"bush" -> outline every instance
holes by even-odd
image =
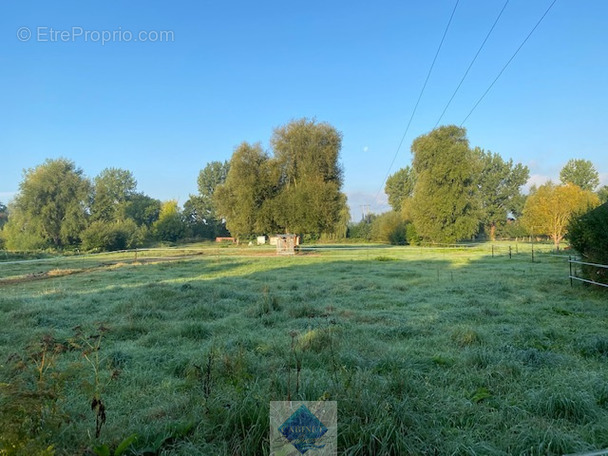
[[[568,236],[571,246],[579,253],[585,262],[604,264],[608,264],[608,230],[605,229],[608,224],[608,203],[606,203],[582,215],[573,218],[570,222],[568,228]],[[588,279],[604,283],[608,283],[608,270],[604,268],[600,268],[591,266],[583,266],[583,273]]]
[[[159,218],[152,226],[153,235],[157,240],[162,241],[175,242],[185,237],[187,227],[185,222],[175,200],[172,200],[162,203]]]
[[[371,229],[371,236],[372,240],[382,242],[389,243],[393,245],[406,245],[406,225],[400,214],[394,211],[392,211],[380,215],[373,221]]]
[[[413,223],[407,223],[405,226],[405,231],[406,243],[410,245],[414,245],[417,246],[421,244],[422,240],[420,236],[419,236],[415,227]]]
[[[23,226],[13,219],[4,226],[0,236],[4,241],[4,247],[9,250],[26,251],[43,249],[48,247],[48,242],[43,239],[39,234],[23,229]]]
[[[81,233],[82,245],[84,250],[111,251],[128,249],[138,247],[142,245],[145,237],[145,228],[139,228],[133,220],[129,219],[123,222],[119,222],[109,223],[100,221],[94,222],[86,229]]]
[[[373,214],[370,214],[365,217],[358,223],[353,223],[349,224],[347,232],[347,238],[352,239],[358,239],[366,241],[372,241],[371,230],[373,221],[378,217]]]
[[[512,238],[522,238],[530,235],[529,231],[523,225],[519,220],[515,220],[507,223],[501,227],[497,231],[497,235],[501,237]]]

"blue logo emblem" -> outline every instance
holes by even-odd
[[[328,430],[326,426],[303,404],[277,429],[301,454],[305,454],[308,450],[315,449],[319,449],[325,447],[325,445],[316,445],[315,442],[323,436]]]

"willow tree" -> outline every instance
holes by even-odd
[[[216,187],[213,196],[214,205],[217,211],[218,216],[226,220],[226,226],[232,235],[238,238],[250,236],[257,233],[262,234],[271,230],[271,207],[274,185],[273,178],[273,169],[268,155],[263,150],[260,144],[251,144],[244,142],[235,149],[230,161],[230,166],[225,182]]]
[[[416,182],[410,208],[417,234],[427,241],[449,243],[472,237],[478,230],[480,217],[479,200],[475,183],[475,177],[479,170],[479,163],[469,145],[465,129],[454,126],[443,126],[415,139],[412,146],[413,158],[413,169],[416,176]]]
[[[107,222],[124,221],[126,218],[126,211],[128,203],[135,193],[137,183],[131,171],[117,168],[105,168],[99,175],[94,178],[93,189],[93,201],[91,205],[91,221],[98,221]]]
[[[343,171],[339,161],[342,139],[341,133],[328,123],[318,123],[314,120],[300,119],[275,129],[271,141],[274,157],[274,166],[278,167],[279,190],[274,207],[274,221],[287,232],[318,235],[333,230],[338,222],[346,204],[345,195],[341,193]]]
[[[216,188],[213,199],[218,215],[226,220],[226,226],[234,236],[241,237],[280,231],[318,236],[324,233],[330,234],[343,231],[346,224],[344,220],[347,216],[346,197],[341,191],[343,171],[339,161],[342,136],[332,125],[301,118],[275,129],[271,141],[273,156],[268,155],[259,144],[244,143],[237,147],[231,158],[225,182]]]
[[[62,158],[53,160],[49,159],[42,164],[26,171],[19,187],[19,192],[10,208],[11,217],[4,229],[8,247],[17,249],[42,247],[46,245],[61,247],[79,242],[79,234],[85,227],[91,186],[81,170],[70,160]]]

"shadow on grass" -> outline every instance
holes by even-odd
[[[531,264],[523,259],[454,256],[450,254],[409,258],[385,249],[376,256],[333,259],[325,256],[285,258],[201,258],[178,262],[128,266],[5,289],[0,301],[4,331],[0,338],[0,359],[5,362],[0,381],[35,391],[39,341],[52,339],[61,348],[43,373],[47,384],[55,388],[55,400],[44,399],[31,413],[55,413],[62,425],[32,436],[41,447],[52,444],[61,452],[71,453],[98,442],[89,436],[95,420],[89,406],[92,393],[100,395],[107,406],[107,421],[100,437],[114,449],[122,439],[135,432],[140,437],[133,447],[139,453],[147,448],[166,454],[268,454],[268,409],[270,400],[338,400],[339,415],[339,446],[345,454],[562,454],[608,446],[608,377],[604,345],[599,339],[608,312],[598,296],[581,289],[570,289],[558,266],[549,263]],[[99,349],[101,360],[95,368],[83,360],[83,338],[99,331],[100,324],[104,329]],[[26,434],[34,419],[20,416],[6,417],[22,424],[13,437]],[[12,396],[2,389],[3,402]],[[172,434],[177,427],[188,432]]]

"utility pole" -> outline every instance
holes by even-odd
[[[364,204],[366,205],[361,205],[362,216],[362,220],[366,220],[368,213],[369,215],[369,211],[370,205],[368,204]]]

